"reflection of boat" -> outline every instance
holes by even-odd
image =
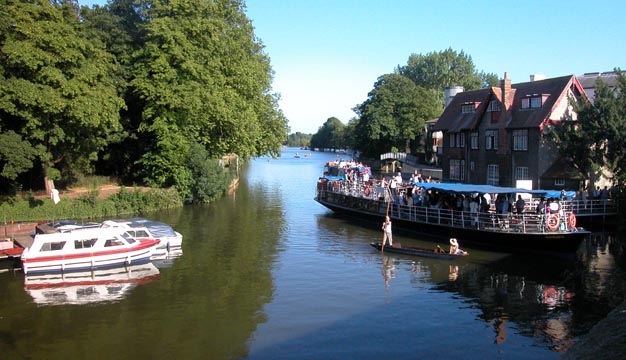
[[[83,271],[111,268],[149,262],[151,256],[159,241],[154,239],[136,239],[129,235],[123,228],[79,228],[74,230],[44,234],[36,234],[30,247],[26,248],[21,257],[24,274]]]
[[[106,228],[109,227],[113,228],[118,227],[122,228],[132,236],[139,239],[156,239],[160,240],[160,244],[155,250],[152,257],[154,259],[179,256],[183,253],[181,248],[182,244],[183,236],[166,223],[140,218],[133,218],[129,219],[107,220],[102,223],[102,227]]]
[[[461,239],[464,243],[502,251],[539,252],[575,252],[589,232],[575,226],[576,220],[572,212],[564,206],[564,214],[560,216],[556,214],[544,215],[533,212],[496,214],[489,211],[479,213],[445,208],[438,206],[406,205],[400,202],[401,196],[391,196],[388,188],[379,186],[372,181],[346,181],[343,173],[334,174],[333,169],[327,169],[326,175],[318,180],[316,201],[339,214],[355,217],[363,220],[380,221],[388,213],[394,222],[394,226],[440,239],[455,237]],[[456,184],[415,183],[410,188],[420,189],[424,193],[428,192],[430,197],[451,198],[455,199],[459,196],[476,197],[480,194],[515,194],[520,193],[545,194],[543,190],[530,190],[481,185]]]
[[[90,272],[80,272],[59,274],[25,275],[24,288],[37,304],[42,305],[86,304],[117,301],[122,299],[135,287],[139,284],[144,284],[160,278],[159,270],[151,263]]]
[[[450,254],[446,252],[442,248],[443,252],[437,252],[432,249],[428,249],[413,247],[406,247],[399,244],[394,244],[394,246],[390,246],[386,244],[384,248],[384,252],[395,253],[416,256],[449,260],[460,258],[464,257],[465,255]],[[380,251],[381,249],[381,243],[371,243],[370,245]]]

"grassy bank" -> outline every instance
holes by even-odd
[[[98,190],[93,190],[77,198],[64,198],[55,205],[51,199],[38,199],[34,197],[30,197],[23,199],[14,197],[0,203],[0,213],[3,217],[2,222],[4,223],[48,221],[54,219],[90,219],[106,217],[129,216],[161,210],[174,208],[183,206],[183,202],[175,189],[152,189],[146,190],[122,188],[118,192],[103,199],[98,198],[100,194]]]

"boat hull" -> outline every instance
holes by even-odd
[[[53,256],[26,258],[22,257],[22,267],[25,274],[41,274],[60,273],[89,271],[109,269],[133,265],[145,264],[151,261],[151,258],[158,241],[148,240],[143,242],[138,246],[122,251],[106,251],[94,253],[76,254],[69,254]]]
[[[400,247],[385,245],[384,252],[394,253],[415,256],[431,258],[446,260],[452,260],[464,257],[466,255],[461,255],[445,253],[438,253],[433,250],[411,247]],[[376,249],[380,251],[382,247],[382,243],[371,243],[370,245]]]
[[[447,240],[452,237],[458,238],[463,244],[492,250],[508,252],[543,253],[575,253],[582,241],[591,233],[584,230],[549,232],[520,232],[513,228],[506,230],[494,227],[493,229],[479,229],[468,226],[455,226],[453,221],[449,223],[439,223],[408,220],[400,216],[394,216],[395,211],[391,211],[390,215],[393,221],[394,229],[400,229],[407,232],[423,235],[428,239],[449,241]],[[348,195],[333,193],[326,196],[319,196],[315,198],[317,202],[338,214],[361,220],[373,221],[379,224],[384,219],[388,208],[386,202],[373,199],[356,197]]]

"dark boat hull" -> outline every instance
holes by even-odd
[[[523,233],[513,230],[509,231],[480,229],[468,227],[450,226],[452,225],[412,221],[392,216],[394,229],[401,229],[409,232],[424,235],[431,240],[443,240],[447,242],[449,238],[454,237],[459,239],[464,244],[496,251],[534,253],[575,253],[583,240],[589,235],[588,231],[580,230],[569,232],[541,232]],[[387,212],[383,202],[369,199],[352,197],[346,195],[334,194],[336,196],[344,196],[346,205],[342,205],[337,202],[331,202],[319,197],[314,200],[338,214],[361,220],[373,221],[381,224]]]
[[[385,245],[384,252],[395,253],[407,255],[423,257],[440,259],[445,260],[452,260],[460,258],[466,255],[460,255],[445,253],[438,253],[433,250],[420,248],[410,247],[396,247]],[[370,245],[380,251],[382,246],[382,243],[371,243]]]

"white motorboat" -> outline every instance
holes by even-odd
[[[50,273],[58,272],[59,273],[105,269],[145,263],[149,262],[156,248],[161,242],[157,239],[137,239],[129,234],[122,228],[84,227],[74,229],[41,234],[35,234],[32,245],[24,250],[21,257],[22,265],[25,274]]]

